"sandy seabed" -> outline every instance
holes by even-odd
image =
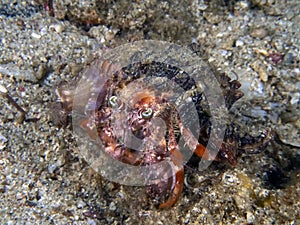
[[[299,140],[300,134],[299,112],[300,88],[300,4],[298,0],[284,1],[265,1],[261,0],[237,1],[206,1],[202,0],[176,1],[99,1],[95,0],[33,1],[1,1],[0,8],[0,161],[0,224],[300,224]],[[214,164],[207,170],[200,172],[195,168],[187,168],[185,186],[179,202],[169,210],[159,210],[154,207],[151,198],[147,197],[144,188],[125,186],[110,182],[93,171],[82,158],[77,148],[70,126],[56,127],[51,118],[51,103],[55,101],[54,90],[60,82],[73,80],[84,67],[107,50],[128,42],[143,39],[163,40],[183,45],[198,43],[204,51],[203,56],[216,70],[226,73],[230,77],[238,77],[245,95],[232,108],[231,113],[254,134],[269,126],[274,132],[274,138],[263,152],[256,154],[242,154],[236,166]],[[7,93],[26,113],[25,121],[20,122],[21,114],[7,97]]]

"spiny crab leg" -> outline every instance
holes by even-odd
[[[188,128],[184,127],[178,114],[176,115],[174,115],[174,117],[182,135],[188,147],[198,156],[206,160],[213,161],[222,161],[214,156],[210,155],[209,152],[206,147],[199,143],[197,138],[194,135]],[[175,112],[178,111],[174,107],[173,105],[167,104],[167,105],[171,110],[171,111]]]
[[[209,153],[206,149],[207,148],[198,142],[198,141],[190,130],[184,127],[182,123],[178,117],[177,118],[177,123],[179,127],[181,133],[186,143],[191,150],[194,150],[194,153],[198,156],[207,160],[215,160]]]
[[[185,128],[179,119],[177,119],[178,123],[181,133],[184,137],[187,144],[190,149],[194,150],[194,153],[198,156],[206,160],[212,161],[216,161],[220,162],[225,160],[218,155],[212,155],[208,149],[200,143],[198,141],[193,134],[189,129]],[[230,163],[230,164],[235,165],[237,164],[237,160],[236,157],[232,151],[230,151],[230,146],[227,146],[227,144],[223,142],[224,143],[218,143],[220,144],[220,148],[224,154],[223,153],[223,157],[227,159]]]
[[[171,195],[167,200],[166,202],[160,204],[159,207],[160,209],[169,208],[173,206],[178,200],[183,189],[184,181],[184,171],[182,155],[178,149],[178,147],[175,136],[174,132],[173,125],[170,125],[169,133],[169,137],[168,148],[170,152],[171,156],[171,160],[173,164],[172,166],[173,166],[176,172],[175,176],[175,180],[173,185],[172,188],[173,190]]]

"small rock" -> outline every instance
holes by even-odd
[[[105,32],[104,36],[106,41],[110,41],[110,40],[114,39],[115,35],[118,31],[119,30],[107,30],[109,31]]]
[[[293,64],[294,62],[295,57],[294,57],[292,53],[287,53],[286,55],[285,53],[284,59],[283,59],[285,64]]]
[[[202,207],[202,214],[206,215],[209,214],[210,214],[210,210],[209,209],[204,207],[203,209]]]
[[[115,211],[116,210],[116,206],[114,202],[111,202],[109,206],[109,208],[111,211]]]
[[[89,32],[88,32],[90,36],[94,38],[101,43],[104,43],[105,42],[105,38],[104,34],[107,32],[108,28],[104,26],[95,26],[91,28],[90,28]]]
[[[46,76],[48,71],[46,65],[44,64],[40,64],[36,73],[35,74],[35,78],[36,76],[37,80],[41,80],[42,79]]]
[[[251,36],[255,38],[259,38],[261,39],[267,36],[268,32],[265,28],[255,28],[257,29],[253,29],[250,33]]]
[[[239,4],[242,9],[248,9],[249,7],[249,3],[246,1],[240,1]]]
[[[253,224],[255,220],[255,217],[252,212],[248,211],[247,210],[246,216],[248,225],[249,224]]]
[[[6,146],[7,138],[6,138],[0,134],[0,150],[4,149]]]
[[[245,205],[245,198],[241,197],[243,196],[235,195],[234,198],[235,203],[238,208],[242,210],[246,209],[245,208],[244,203]]]
[[[193,207],[192,211],[198,214],[199,212],[200,214],[200,209],[196,207]]]
[[[96,221],[89,218],[87,218],[88,222],[88,224],[93,225],[97,225]]]
[[[32,33],[31,35],[33,38],[40,39],[41,37],[41,35],[36,33]]]
[[[251,66],[255,72],[256,71],[259,75],[260,79],[264,82],[266,82],[268,79],[268,75],[266,71],[267,70],[265,66],[260,62],[258,61],[254,61],[256,62],[251,63]]]
[[[222,17],[218,15],[211,12],[206,12],[206,10],[203,14],[203,15],[208,22],[212,24],[217,24],[221,22],[222,21]]]
[[[238,179],[234,174],[226,173],[224,173],[222,179],[222,181],[226,184],[231,186],[233,183],[237,183]]]
[[[198,8],[199,10],[203,11],[207,9],[209,7],[207,5],[203,3],[199,3]]]
[[[40,31],[40,35],[42,36],[46,35],[48,31],[47,26],[44,26]]]
[[[264,82],[267,82],[268,78],[268,75],[265,70],[261,67],[260,67],[258,72],[261,80]]]
[[[48,165],[48,170],[49,174],[52,174],[55,170],[57,167],[55,164],[52,164]]]
[[[64,31],[64,26],[61,24],[53,24],[55,25],[51,25],[49,28],[52,30],[55,30],[55,32],[60,33],[62,33],[63,29]]]
[[[227,56],[228,52],[227,50],[221,50],[220,52],[222,56]]]
[[[80,209],[82,208],[87,204],[81,200],[79,200],[77,204],[77,208]]]
[[[21,200],[23,197],[22,193],[16,193],[16,198],[17,200]]]
[[[253,51],[254,49],[255,53],[260,54],[266,57],[268,57],[269,53],[268,51],[264,49],[254,48]]]
[[[235,44],[237,47],[245,45],[243,44],[245,43],[241,40],[237,40]]]
[[[7,93],[8,92],[6,88],[2,85],[0,83],[0,92],[5,93]]]
[[[14,119],[14,115],[11,113],[10,112],[7,116],[8,121],[9,120],[13,120]]]

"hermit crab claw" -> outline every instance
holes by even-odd
[[[184,181],[184,169],[181,159],[182,161],[182,157],[181,154],[178,149],[174,149],[171,154],[171,160],[175,169],[174,170],[173,181],[171,191],[172,189],[172,191],[169,198],[164,202],[159,205],[159,208],[162,209],[169,208],[173,206],[178,200],[183,189]]]

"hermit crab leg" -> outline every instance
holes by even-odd
[[[178,117],[177,118],[177,123],[179,127],[181,133],[186,143],[190,149],[194,150],[194,153],[198,156],[207,160],[215,160],[214,157],[212,157],[206,149],[207,148],[198,142],[198,141],[190,130],[184,127],[182,123]]]
[[[169,133],[169,137],[168,148],[170,150],[171,156],[171,160],[173,164],[175,171],[177,171],[175,175],[175,180],[173,186],[173,191],[171,195],[166,202],[160,204],[159,207],[160,209],[172,207],[178,200],[183,189],[184,181],[184,170],[182,156],[179,150],[178,149],[178,145],[177,145],[173,127],[174,126],[170,125]]]
[[[226,143],[222,141],[222,143],[220,143],[220,151],[222,154],[223,158],[218,155],[220,154],[214,155],[210,154],[209,150],[196,139],[190,130],[184,127],[179,119],[177,119],[180,130],[182,134],[185,138],[185,140],[189,148],[193,150],[196,155],[206,160],[212,161],[216,161],[220,162],[225,160],[224,159],[228,160],[230,164],[235,165],[237,164],[237,160],[235,155],[231,150],[230,146],[231,147],[230,143]]]
[[[102,129],[101,131],[97,131],[95,123],[90,119],[86,119],[81,121],[80,126],[86,131],[89,136],[90,140],[96,141],[100,138],[103,143],[105,143],[105,151],[114,158],[124,163],[132,165],[139,165],[141,161],[140,158],[140,152],[136,151],[133,151],[126,147],[121,145],[118,145],[116,140],[109,131],[108,129]]]

